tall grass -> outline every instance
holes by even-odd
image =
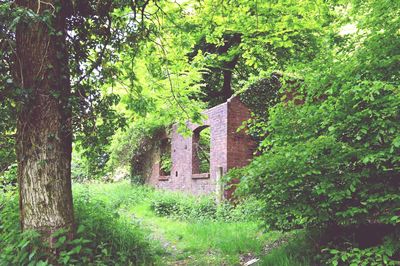
[[[307,266],[318,265],[315,260],[316,249],[315,244],[309,236],[309,234],[303,231],[299,231],[292,235],[290,237],[287,242],[271,250],[265,255],[261,257],[260,264],[267,266]]]
[[[301,233],[290,238],[290,242],[271,250],[265,255],[264,247],[282,238],[282,232],[264,232],[260,227],[255,214],[259,206],[256,200],[250,201],[234,208],[229,205],[216,206],[211,197],[195,197],[181,193],[157,190],[143,186],[132,186],[127,182],[111,184],[94,183],[87,185],[75,184],[73,194],[87,197],[98,204],[102,204],[111,209],[107,212],[120,217],[122,221],[129,222],[130,230],[139,232],[130,237],[121,235],[127,227],[118,225],[107,227],[114,228],[110,232],[105,229],[91,229],[90,231],[103,231],[111,235],[110,239],[115,239],[114,245],[125,252],[130,245],[138,235],[142,234],[142,239],[151,234],[154,246],[155,240],[163,247],[165,253],[158,252],[155,256],[162,255],[156,264],[211,265],[238,265],[243,262],[243,256],[262,258],[257,265],[291,266],[313,265],[312,257],[314,251]],[[97,216],[93,214],[91,219]],[[79,204],[80,207],[86,204]]]
[[[96,194],[82,194],[74,192],[74,200],[76,217],[76,221],[79,225],[83,225],[85,229],[82,233],[83,237],[87,239],[91,239],[93,244],[92,248],[96,249],[98,253],[98,258],[116,265],[150,265],[154,263],[156,256],[158,246],[150,241],[148,237],[149,233],[137,223],[133,220],[127,218],[119,213],[118,207],[122,198],[113,197],[105,202],[100,196],[98,199]]]
[[[228,205],[216,206],[210,197],[195,198],[184,194],[157,190],[144,186],[132,186],[127,182],[108,184],[94,182],[89,184],[73,184],[75,216],[79,231],[75,240],[60,246],[60,256],[59,261],[61,265],[229,265],[238,265],[247,259],[255,257],[262,258],[259,265],[312,265],[311,255],[305,242],[295,241],[273,250],[263,257],[265,246],[279,239],[283,235],[278,232],[264,232],[260,229],[258,221],[247,213],[258,207],[257,202],[252,202],[249,207],[244,204],[235,208]],[[40,262],[46,266],[46,258],[39,254],[32,254],[30,247],[34,242],[32,235],[22,234],[19,228],[18,201],[16,191],[0,196],[0,265],[23,265]],[[155,201],[159,209],[155,212],[154,205]]]
[[[74,187],[74,205],[76,221],[78,229],[75,240],[69,241],[62,237],[63,233],[58,231],[58,250],[56,259],[60,265],[156,265],[160,250],[158,244],[152,242],[149,238],[149,232],[144,229],[137,223],[119,214],[117,206],[126,200],[132,201],[139,194],[130,195],[129,189],[125,189],[123,185],[113,188],[112,191],[120,191],[109,198],[107,194],[107,185],[100,187],[106,194],[93,192],[89,186],[78,185]],[[48,259],[45,254],[40,253],[40,244],[37,233],[31,232],[22,233],[19,224],[18,196],[17,190],[0,192],[0,265],[48,265]]]
[[[275,231],[267,234],[262,232],[257,221],[241,216],[247,214],[241,210],[237,211],[230,206],[216,206],[212,198],[208,197],[195,197],[181,193],[165,191],[159,191],[141,186],[131,186],[126,183],[116,184],[91,184],[90,186],[78,185],[74,188],[75,194],[84,192],[94,198],[99,199],[118,210],[119,214],[151,231],[153,238],[161,243],[167,253],[162,259],[172,265],[178,261],[183,264],[196,265],[238,265],[242,255],[261,256],[265,243],[276,240],[281,234]],[[158,209],[154,209],[154,204],[158,204]]]
[[[231,222],[208,220],[195,221],[191,219],[186,221],[181,219],[156,216],[147,203],[131,207],[130,211],[156,234],[163,236],[170,246],[175,247],[179,252],[173,255],[178,260],[184,260],[190,258],[190,265],[238,265],[241,256],[250,254],[254,256],[261,256],[264,245],[279,238],[281,234],[277,232],[263,233],[256,222]]]

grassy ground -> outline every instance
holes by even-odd
[[[111,184],[92,184],[86,185],[74,184],[74,193],[101,201],[117,210],[122,219],[136,223],[149,233],[152,241],[158,243],[159,247],[163,252],[160,253],[159,263],[166,265],[238,265],[255,257],[260,257],[263,253],[263,248],[270,243],[282,236],[279,232],[262,233],[256,222],[231,222],[204,220],[200,221],[184,221],[172,218],[156,216],[149,206],[153,197],[157,197],[157,191],[144,187],[133,187],[127,182]]]
[[[80,197],[84,196],[92,200],[102,202],[116,212],[124,224],[131,224],[145,232],[148,236],[148,240],[156,251],[156,265],[240,265],[254,258],[261,258],[256,265],[292,266],[311,265],[308,255],[299,258],[298,254],[305,254],[308,252],[300,250],[305,244],[300,241],[293,241],[297,236],[293,233],[289,235],[291,239],[289,244],[282,243],[283,234],[278,232],[262,232],[257,221],[236,222],[220,220],[196,219],[189,220],[157,216],[151,208],[151,201],[160,196],[160,192],[145,186],[131,186],[127,180],[119,183],[105,184],[101,183],[81,184],[73,184],[74,196]],[[129,226],[120,230],[130,230]]]
[[[231,223],[216,221],[186,222],[168,218],[155,216],[147,202],[134,206],[130,210],[142,224],[153,232],[155,238],[159,239],[163,246],[166,248],[167,254],[164,258],[172,265],[176,265],[178,263],[194,265],[237,265],[242,261],[261,254],[264,245],[269,241],[275,240],[279,235],[278,233],[266,234],[261,233],[256,223],[246,222],[237,222]]]
[[[251,200],[239,205],[233,210],[231,205],[216,206],[210,198],[196,198],[181,194],[159,191],[143,186],[132,186],[127,181],[113,184],[95,183],[73,185],[75,217],[78,227],[76,239],[65,243],[66,238],[60,235],[58,240],[60,253],[56,260],[62,265],[114,265],[118,266],[141,265],[241,265],[255,258],[261,259],[255,265],[294,266],[312,265],[313,249],[305,240],[305,235],[291,233],[286,235],[276,232],[263,232],[256,221],[257,215],[250,215],[257,212]],[[36,243],[34,238],[21,232],[19,227],[18,196],[14,189],[0,194],[0,265],[46,265],[46,254],[41,254],[29,248],[29,243]]]

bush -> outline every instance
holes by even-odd
[[[398,246],[393,246],[394,252],[382,252],[382,242],[385,236],[393,236],[393,231],[381,231],[378,236],[372,236],[373,230],[366,232],[368,241],[353,238],[360,232],[346,233],[348,228],[360,229],[366,226],[377,227],[381,226],[400,227],[400,95],[398,73],[399,63],[394,59],[398,52],[399,39],[394,40],[392,32],[400,26],[397,17],[398,3],[388,1],[383,5],[378,1],[354,1],[354,6],[349,6],[349,12],[358,20],[351,23],[357,24],[357,32],[344,38],[338,45],[331,46],[313,62],[302,65],[297,69],[304,79],[302,86],[298,88],[296,97],[302,98],[296,104],[291,101],[278,104],[268,111],[267,135],[262,142],[263,154],[253,160],[251,164],[242,171],[242,178],[238,191],[253,195],[263,201],[262,217],[268,227],[281,230],[290,230],[301,228],[322,230],[332,228],[338,229],[324,246],[345,257],[340,259],[336,258],[330,262],[361,265],[382,264],[382,258],[395,259],[400,250]],[[391,24],[386,21],[397,21]],[[341,238],[334,237],[341,234]]]
[[[169,192],[160,192],[151,200],[151,209],[157,214],[155,215],[173,217],[181,219],[192,219],[201,220],[214,219],[216,211],[216,205],[212,199],[208,197],[200,197],[196,198],[192,196],[186,196],[182,194]]]
[[[75,195],[75,202],[76,221],[78,224],[83,225],[85,229],[82,233],[83,238],[91,240],[91,246],[94,254],[93,259],[106,264],[128,265],[151,264],[154,255],[154,251],[146,238],[146,232],[133,220],[129,220],[121,218],[117,208],[111,204],[105,204],[102,200],[93,199],[83,194]]]
[[[196,220],[194,221],[209,220],[230,222],[237,221],[253,221],[259,218],[259,214],[261,205],[260,202],[253,198],[248,198],[235,205],[227,201],[220,204],[216,203],[213,197],[207,196],[194,197],[180,193],[166,192],[158,192],[158,194],[152,198],[151,205],[151,209],[159,216],[164,216],[171,217],[183,220]]]
[[[368,248],[361,249],[353,246],[349,246],[343,249],[327,248],[322,251],[328,254],[324,256],[324,260],[330,265],[349,265],[353,266],[360,265],[365,265],[378,266],[383,265],[394,266],[400,264],[400,249],[399,234],[387,237],[383,244]]]
[[[399,224],[400,194],[399,172],[400,166],[400,146],[399,142],[400,126],[400,115],[398,107],[400,103],[399,91],[393,86],[379,82],[367,83],[351,87],[337,95],[319,102],[311,101],[299,106],[291,104],[282,104],[275,107],[271,113],[269,127],[271,134],[263,141],[269,145],[269,150],[257,158],[243,171],[239,191],[253,194],[264,202],[262,213],[263,220],[269,228],[281,230],[290,230],[300,228],[325,228],[334,226],[345,227],[356,225],[374,224],[395,225]],[[357,247],[358,243],[352,241],[350,234],[346,241],[352,242],[352,246]]]
[[[301,106],[281,105],[274,109],[270,124],[271,134],[265,141],[273,144],[268,152],[255,159],[246,170],[246,174],[242,181],[241,188],[255,194],[265,202],[264,217],[266,222],[274,228],[287,230],[301,226],[312,227],[331,224],[347,225],[352,224],[361,224],[367,221],[394,225],[400,221],[400,217],[396,211],[400,208],[399,173],[396,169],[400,169],[399,142],[400,125],[396,122],[400,120],[398,109],[400,98],[398,91],[391,86],[379,83],[367,84],[350,89],[319,103],[307,103]]]

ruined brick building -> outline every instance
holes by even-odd
[[[151,156],[149,173],[146,178],[146,183],[159,188],[183,191],[195,194],[207,194],[215,192],[218,185],[217,179],[221,174],[225,174],[231,168],[246,166],[252,158],[256,146],[254,140],[242,130],[238,132],[238,129],[244,121],[250,118],[250,110],[240,101],[239,97],[233,97],[226,102],[209,109],[204,112],[206,119],[202,125],[189,124],[188,126],[192,131],[192,136],[186,137],[178,133],[177,125],[172,127],[172,131],[169,135],[165,134],[161,136],[157,146],[153,148],[153,156]],[[208,128],[210,133],[209,142],[209,151],[209,155],[207,168],[200,164],[202,163],[197,151],[199,144],[201,133]],[[161,165],[161,160],[164,155],[170,156],[171,164],[167,172]],[[225,194],[230,192],[225,191]]]

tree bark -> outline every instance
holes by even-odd
[[[223,64],[223,85],[221,93],[225,101],[229,99],[233,94],[233,91],[231,86],[233,71],[236,65],[238,60],[238,56],[235,56],[232,61],[227,62]]]
[[[54,242],[50,234],[62,228],[69,230],[69,237],[73,236],[74,222],[71,183],[71,163],[72,141],[71,110],[69,102],[70,90],[70,79],[68,65],[68,53],[66,45],[66,17],[63,9],[64,1],[58,1],[16,0],[15,5],[30,9],[36,13],[41,14],[46,10],[54,14],[48,24],[36,21],[18,23],[16,31],[16,52],[15,77],[24,94],[18,107],[17,130],[17,152],[21,226],[23,230],[33,229],[40,233],[44,242],[48,242],[51,252]]]

